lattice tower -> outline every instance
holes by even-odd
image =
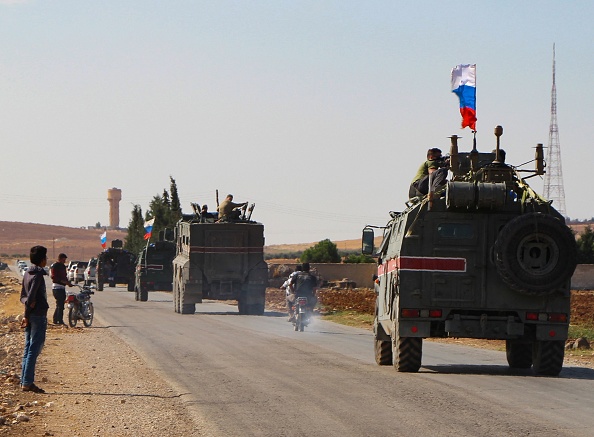
[[[557,119],[556,89],[555,72],[555,45],[553,45],[553,57],[552,72],[553,76],[551,98],[551,113],[548,148],[546,159],[546,171],[544,179],[544,197],[549,200],[553,201],[553,207],[566,218],[565,196],[563,182],[562,167]]]

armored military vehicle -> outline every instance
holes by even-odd
[[[141,301],[148,301],[148,291],[160,290],[165,291],[172,291],[173,287],[173,266],[172,262],[176,255],[176,244],[172,241],[158,241],[147,246],[139,253],[136,267],[135,280],[135,299]]]
[[[174,271],[173,286],[174,311],[183,314],[191,314],[195,312],[195,304],[200,303],[205,299],[222,300],[237,300],[239,314],[263,315],[265,302],[265,291],[268,276],[266,264],[263,257],[264,237],[264,226],[260,223],[250,220],[254,205],[250,206],[248,216],[244,208],[239,219],[223,222],[216,222],[216,215],[201,215],[199,206],[194,204],[194,215],[184,215],[178,223],[176,235],[177,243],[177,255],[173,262]]]
[[[136,256],[132,253],[122,248],[122,240],[112,240],[111,247],[106,249],[97,255],[96,278],[98,291],[102,291],[106,282],[110,287],[114,287],[118,284],[126,284],[128,291],[134,291],[135,279]]]
[[[570,314],[570,280],[576,266],[576,244],[572,233],[559,213],[527,184],[523,172],[539,175],[544,173],[543,146],[536,146],[536,170],[520,170],[504,163],[500,142],[502,127],[495,128],[496,147],[493,153],[478,153],[475,140],[471,153],[458,152],[457,137],[453,135],[449,159],[450,179],[445,186],[409,200],[403,212],[390,212],[391,219],[383,229],[383,240],[376,253],[378,257],[377,301],[374,325],[375,357],[379,365],[393,365],[400,372],[417,372],[421,365],[422,338],[443,337],[493,339],[505,340],[508,365],[512,368],[532,369],[536,375],[557,375],[562,368]],[[368,226],[363,231],[363,253],[373,253],[374,227]]]

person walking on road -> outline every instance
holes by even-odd
[[[23,391],[29,391],[37,393],[46,393],[43,389],[34,384],[36,362],[45,342],[47,326],[47,313],[49,308],[44,277],[47,273],[44,268],[47,264],[47,248],[40,246],[35,246],[30,249],[30,264],[23,277],[20,299],[25,306],[24,315],[21,326],[25,328],[25,342],[22,362],[21,385]]]
[[[56,302],[56,307],[53,316],[53,324],[58,325],[65,325],[63,318],[66,295],[65,285],[72,286],[71,282],[67,278],[66,264],[67,255],[61,252],[58,257],[58,261],[52,264],[50,268],[50,276],[52,280],[52,292]]]

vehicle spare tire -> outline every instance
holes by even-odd
[[[498,273],[504,282],[511,288],[519,292],[530,295],[540,295],[552,293],[564,286],[573,274],[577,264],[577,248],[574,237],[570,229],[560,220],[553,216],[540,213],[527,213],[513,219],[500,231],[494,246],[495,262]]]

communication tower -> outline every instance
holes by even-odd
[[[556,87],[555,74],[555,45],[553,45],[553,63],[552,68],[553,76],[551,98],[551,115],[549,135],[548,150],[546,158],[546,171],[544,179],[544,197],[549,200],[553,200],[553,205],[559,213],[566,217],[565,196],[564,192],[560,146],[557,122]]]

